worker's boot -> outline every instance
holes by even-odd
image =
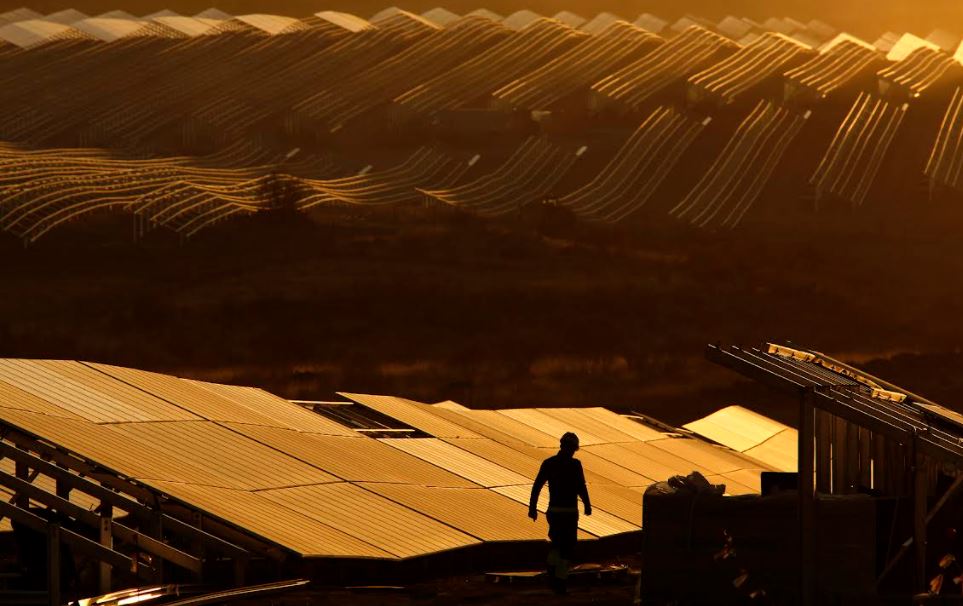
[[[555,593],[559,595],[567,595],[567,580],[569,569],[569,562],[565,559],[559,558],[558,564],[555,568],[554,582],[552,588]]]
[[[551,587],[554,593],[558,595],[567,595],[567,585],[566,580],[557,577],[553,577]]]
[[[558,551],[554,549],[549,551],[547,559],[547,579],[549,587],[554,590],[554,584],[556,577],[557,566],[560,560]]]

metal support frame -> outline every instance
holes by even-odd
[[[926,519],[927,526],[931,522],[947,503],[951,498],[959,494],[961,487],[963,487],[963,475],[959,475],[934,505],[927,514]]]
[[[69,500],[71,491],[73,486],[64,480],[63,476],[58,476],[55,480],[56,491],[56,495],[64,499]]]
[[[12,490],[19,495],[24,495],[62,514],[70,517],[94,529],[100,529],[103,520],[101,516],[78,505],[4,472],[0,472],[0,484]],[[199,573],[201,569],[201,560],[165,543],[161,540],[153,538],[130,528],[107,517],[110,534],[140,550],[168,561],[188,570]]]
[[[923,455],[915,451],[916,440],[913,441],[914,451],[912,472],[913,480],[913,496],[914,500],[913,515],[913,540],[916,548],[915,569],[915,574],[918,590],[924,591],[928,586],[926,574],[927,534],[927,480]]]
[[[799,471],[800,499],[802,604],[811,604],[811,587],[805,578],[811,573],[813,530],[812,460],[813,410],[819,410],[860,428],[860,442],[855,447],[847,441],[847,456],[882,458],[898,465],[898,469],[884,476],[885,485],[876,484],[875,489],[901,494],[912,493],[912,534],[886,564],[877,579],[877,587],[883,582],[907,553],[914,551],[913,573],[914,587],[919,592],[928,590],[927,567],[927,529],[929,524],[946,504],[963,490],[963,474],[959,475],[951,486],[930,509],[928,464],[947,463],[959,468],[963,459],[961,445],[937,433],[931,433],[929,423],[908,421],[883,409],[877,410],[846,389],[831,385],[813,385],[814,376],[807,376],[790,366],[783,366],[760,355],[710,345],[705,353],[708,359],[776,389],[800,395]],[[888,389],[906,394],[918,403],[933,404],[928,400],[849,366],[833,361],[843,367],[868,378]],[[864,446],[862,436],[870,431],[873,436],[872,454],[868,444]],[[852,473],[841,465],[833,471]],[[862,476],[869,470],[859,470]]]
[[[812,403],[814,389],[806,389],[801,392],[799,399],[798,475],[800,551],[800,605],[805,606],[813,606],[815,590],[815,513],[814,461],[815,457],[814,438],[815,410]]]
[[[60,540],[80,552],[97,558],[123,570],[132,570],[132,560],[125,555],[104,547],[97,542],[89,539],[66,528],[59,528]],[[12,520],[40,533],[46,533],[50,523],[40,516],[0,500],[0,512]]]
[[[306,579],[296,579],[288,581],[283,581],[252,586],[240,586],[235,588],[183,599],[172,603],[168,606],[206,606],[214,604],[220,604],[237,600],[255,599],[260,597],[287,592],[308,586],[311,582]]]
[[[923,456],[917,452],[914,457],[914,466],[911,471],[913,479],[913,535],[901,545],[899,550],[887,563],[877,580],[878,587],[911,549],[915,550],[914,575],[918,590],[925,591],[928,587],[928,580],[926,576],[926,566],[928,525],[951,499],[960,493],[963,483],[963,475],[958,476],[953,483],[930,509],[927,509],[927,480]]]
[[[164,526],[163,523],[163,515],[158,512],[154,512],[151,516],[148,526],[151,536],[159,537],[163,537]],[[166,559],[160,558],[154,564],[155,579],[157,583],[163,583],[165,570],[165,565]],[[199,580],[203,577],[203,562],[204,556],[202,552],[196,554],[197,566],[191,569]]]
[[[849,422],[903,444],[909,444],[916,438],[916,451],[940,461],[958,466],[963,460],[963,444],[940,442],[926,433],[917,433],[917,428],[910,426],[891,416],[877,414],[878,411],[868,410],[866,404],[857,400],[845,389],[830,385],[818,385],[813,400],[813,405]],[[721,347],[710,345],[706,351],[706,358],[772,388],[795,395],[802,389],[813,386],[810,378],[805,377],[790,368],[781,367],[774,362],[761,357],[751,360],[734,354]],[[894,387],[887,383],[882,383],[886,387]]]
[[[22,435],[9,433],[5,436],[17,444],[19,448],[0,441],[0,457],[12,458],[24,472],[24,477],[16,476],[28,483],[31,479],[28,474],[29,468],[69,484],[78,490],[126,511],[140,521],[149,524],[154,515],[161,515],[164,530],[207,544],[212,550],[229,557],[250,557],[249,550],[212,534],[159,510],[142,503],[157,503],[156,494],[141,486],[127,482],[123,479],[100,471],[91,464]],[[45,456],[56,464],[45,460],[31,453],[27,449]]]
[[[798,395],[800,412],[798,453],[799,479],[801,605],[809,606],[814,603],[815,534],[814,447],[815,425],[814,416],[817,409],[880,436],[895,446],[899,444],[908,449],[907,463],[913,502],[913,534],[887,564],[877,580],[878,586],[908,551],[914,550],[914,585],[917,590],[925,590],[927,586],[926,571],[927,524],[963,483],[959,478],[932,510],[928,511],[928,484],[926,465],[928,460],[960,463],[957,450],[935,442],[933,437],[895,418],[874,414],[853,394],[834,386],[813,384],[813,377],[807,377],[790,367],[783,367],[763,357],[738,355],[721,347],[709,346],[706,352],[707,358],[769,386]],[[851,472],[841,464],[833,466],[836,475]],[[844,483],[834,480],[834,491],[843,487]],[[851,450],[847,441],[847,456],[859,455]],[[835,447],[840,448],[844,441],[834,441]]]
[[[48,603],[52,606],[61,606],[61,565],[60,550],[61,536],[60,527],[57,523],[52,523],[47,526],[47,569]]]
[[[98,584],[103,594],[112,590],[114,569],[130,572],[148,582],[163,582],[165,561],[191,571],[199,581],[203,579],[203,554],[228,556],[233,559],[235,580],[242,584],[252,550],[276,558],[284,559],[284,553],[217,521],[204,520],[203,527],[192,525],[194,510],[174,502],[145,487],[102,469],[95,464],[6,427],[0,435],[14,444],[0,441],[0,459],[7,457],[15,462],[15,474],[0,472],[0,484],[15,493],[9,503],[0,502],[0,515],[47,535],[49,543],[57,545],[48,549],[49,589],[51,603],[60,606],[62,597],[59,584],[59,565],[60,541],[68,544],[77,552],[97,559]],[[50,531],[53,523],[29,511],[31,500],[91,528],[94,540],[58,525]],[[129,557],[115,550],[114,545],[118,540],[129,545],[136,552],[145,552],[155,556],[150,566],[143,566],[136,556]],[[69,496],[74,489],[101,501],[94,512],[69,501]],[[200,549],[201,558],[166,543],[164,534],[179,536]],[[137,522],[141,532],[114,519],[114,508],[121,509]],[[56,494],[32,483],[41,473],[55,481]]]
[[[99,533],[99,540],[100,544],[109,549],[113,549],[113,536],[111,530],[111,526],[112,508],[109,504],[102,502],[101,507]],[[98,566],[98,580],[100,593],[105,594],[110,592],[112,588],[112,567],[105,562],[100,562]]]
[[[28,466],[19,460],[15,460],[15,473],[16,477],[24,481],[30,482],[30,471]],[[13,501],[15,505],[26,509],[29,505],[29,499],[23,495],[15,495]]]

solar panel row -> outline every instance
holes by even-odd
[[[525,516],[532,482],[542,460],[553,453],[562,432],[574,430],[584,438],[581,457],[595,505],[594,515],[580,519],[581,537],[587,540],[640,530],[643,488],[674,474],[699,470],[737,495],[758,490],[758,472],[771,467],[755,459],[701,440],[662,432],[601,408],[476,411],[450,404],[433,406],[393,397],[345,394],[351,400],[417,430],[426,437],[371,438],[300,406],[257,389],[212,384],[130,369],[71,361],[0,360],[0,425],[44,441],[154,492],[158,497],[183,504],[239,531],[305,557],[401,559],[477,545],[487,541],[531,541],[545,538],[544,520],[533,523]],[[87,509],[97,505],[78,493],[78,503]],[[545,493],[538,507],[547,509]]]
[[[71,15],[58,15],[50,24],[80,33],[24,48],[0,42],[1,138],[24,145],[0,148],[0,228],[30,244],[58,227],[102,210],[133,213],[139,230],[162,226],[188,237],[226,219],[268,210],[290,198],[301,211],[322,204],[372,205],[438,203],[486,215],[504,215],[551,197],[589,220],[616,222],[630,217],[686,164],[681,161],[709,121],[737,101],[772,98],[784,86],[784,101],[764,103],[748,116],[682,203],[694,212],[678,213],[698,227],[735,227],[752,208],[805,124],[807,106],[870,79],[881,89],[861,95],[810,179],[816,193],[862,203],[902,123],[903,100],[922,96],[960,73],[953,35],[937,31],[926,40],[906,33],[881,48],[816,23],[773,18],[761,24],[729,16],[718,23],[688,16],[669,26],[645,15],[632,24],[606,12],[589,21],[568,13],[555,20],[524,10],[505,18],[482,10],[461,16],[439,9],[423,17],[393,7],[366,20],[327,11],[303,20],[267,15],[232,16],[213,10],[191,18],[165,13],[141,19],[117,12],[79,21],[109,33],[110,43],[64,23]],[[327,153],[303,151],[340,136],[394,129],[489,129],[511,129],[526,113],[573,109],[593,115],[648,117],[602,171],[586,186],[575,168],[586,149],[532,137],[482,170],[475,153],[420,147],[397,165],[341,168]],[[958,165],[958,146],[948,146],[957,113],[950,108],[934,150],[934,166]],[[156,27],[177,18],[213,21],[212,34],[189,37],[162,35]],[[117,159],[102,151],[67,151],[62,145],[102,146],[135,151],[139,159]],[[7,27],[28,28],[41,21],[34,13],[10,13]],[[958,182],[948,169],[929,170],[934,184]],[[200,155],[144,160],[144,156],[182,154],[189,150]],[[708,197],[699,185],[727,194]],[[294,139],[302,147],[275,149]],[[141,34],[138,23],[153,23]],[[52,147],[39,154],[26,149]]]
[[[262,35],[274,35],[298,30],[304,26],[338,28],[348,31],[357,31],[402,22],[430,27],[445,27],[458,20],[459,15],[443,8],[434,8],[419,15],[393,7],[380,11],[367,20],[356,15],[334,11],[322,11],[301,19],[279,15],[263,14],[232,15],[221,10],[212,8],[190,16],[166,9],[138,17],[126,11],[116,10],[90,16],[71,8],[46,15],[26,8],[0,13],[0,25],[17,25],[22,30],[36,29],[47,22],[68,27],[74,36],[85,34],[100,41],[112,41],[121,36],[199,36],[241,30],[256,32]],[[645,12],[631,23],[651,33],[679,31],[693,24],[712,28],[736,40],[743,40],[761,31],[776,31],[808,43],[830,38],[836,32],[833,28],[815,19],[805,23],[789,18],[771,18],[762,23],[727,15],[717,23],[710,20],[687,15],[672,23]],[[569,11],[560,11],[550,18],[595,35],[618,21],[625,21],[625,17],[605,12],[589,18]],[[498,22],[511,29],[521,29],[544,16],[525,8],[505,17],[487,9],[478,9],[465,14]],[[927,39],[948,49],[959,42],[958,36],[943,30],[934,30]],[[31,40],[40,40],[62,30],[39,30]],[[11,27],[11,35],[18,30]]]

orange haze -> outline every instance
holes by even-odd
[[[610,11],[632,19],[646,11],[670,20],[688,13],[716,20],[728,14],[748,17],[759,20],[769,17],[792,17],[802,20],[817,18],[861,36],[874,39],[887,30],[899,32],[908,31],[924,36],[937,27],[963,35],[963,2],[956,0],[692,0],[422,0],[412,1],[398,0],[398,7],[420,12],[440,5],[455,12],[465,12],[481,7],[504,13],[526,8],[550,15],[562,10],[570,10],[589,17],[600,11]],[[24,6],[43,12],[72,8],[91,14],[113,9],[121,9],[136,14],[145,14],[165,8],[191,15],[210,6],[235,14],[262,12],[302,16],[321,10],[340,10],[366,17],[391,5],[392,0],[143,0],[135,2],[113,0],[0,0],[0,10],[9,10]]]

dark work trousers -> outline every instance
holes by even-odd
[[[551,549],[548,560],[549,568],[556,578],[563,580],[567,578],[568,574],[569,564],[574,555],[577,539],[578,523],[579,515],[577,511],[571,512],[555,512],[549,511],[546,515],[549,527],[548,535],[551,543]]]

